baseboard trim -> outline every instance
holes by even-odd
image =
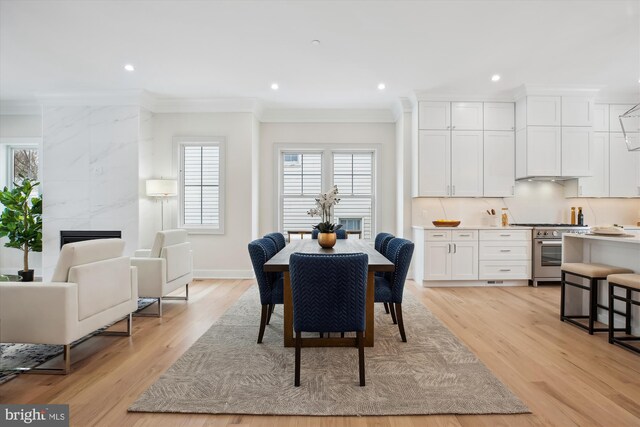
[[[480,280],[460,281],[452,280],[450,281],[444,280],[442,281],[423,281],[422,286],[426,288],[433,287],[498,287],[521,286],[528,286],[528,280]]]
[[[195,279],[251,279],[255,277],[255,276],[252,270],[194,270],[193,275]]]

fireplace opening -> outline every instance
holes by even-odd
[[[60,246],[61,248],[64,244],[88,240],[100,239],[117,238],[121,238],[121,231],[117,230],[60,230]]]

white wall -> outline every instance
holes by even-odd
[[[396,130],[395,123],[261,123],[260,135],[260,235],[279,229],[276,213],[278,200],[277,188],[274,188],[278,164],[276,144],[302,145],[325,144],[348,145],[361,144],[382,146],[377,167],[379,185],[377,195],[379,208],[376,213],[376,233],[382,231],[394,231],[396,227],[396,185],[395,152]]]
[[[189,237],[192,244],[194,257],[194,274],[198,277],[252,277],[253,273],[246,246],[252,239],[252,192],[252,146],[254,142],[255,125],[252,113],[155,113],[153,117],[152,133],[153,137],[153,173],[154,177],[177,178],[178,170],[177,150],[172,142],[175,136],[220,136],[225,138],[226,149],[225,233],[220,235],[204,234],[191,234]],[[166,226],[177,227],[177,202],[174,198],[169,201],[165,214]],[[159,224],[160,208],[156,205],[143,221],[147,220]],[[153,232],[146,227],[140,241],[151,242],[157,226]]]
[[[141,109],[140,120],[140,136],[138,150],[138,164],[139,226],[139,245],[143,248],[151,248],[156,230],[160,229],[160,216],[155,214],[160,208],[158,201],[154,199],[146,196],[146,180],[154,178],[154,162],[153,137],[153,113],[145,109]]]
[[[0,156],[0,187],[4,188],[7,172],[6,168],[7,166],[1,139],[9,138],[14,141],[21,138],[25,138],[31,141],[35,138],[42,138],[42,119],[41,115],[0,115],[0,149],[3,153]],[[0,240],[0,274],[16,274],[17,271],[22,269],[22,252],[16,249],[3,247],[7,240],[5,237]],[[30,268],[35,269],[35,274],[39,277],[42,273],[42,253],[37,253],[31,252],[29,256],[29,262]],[[0,205],[0,210],[2,209],[2,205]]]
[[[525,223],[570,223],[570,207],[582,207],[586,224],[591,226],[607,224],[634,225],[640,220],[640,199],[599,198],[565,198],[562,183],[546,181],[532,182],[525,181],[516,183],[516,196],[511,198],[414,198],[412,205],[413,225],[431,225],[432,220],[443,218],[461,220],[463,225],[489,225],[488,216],[485,211],[494,208],[499,215],[502,207],[509,207],[510,222]]]
[[[43,211],[43,279],[48,280],[56,264],[59,252],[60,230],[121,230],[125,246],[125,254],[132,254],[138,246],[138,145],[140,125],[140,108],[135,106],[65,106],[61,107],[44,107],[43,112],[43,146],[42,159]]]

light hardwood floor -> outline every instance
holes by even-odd
[[[605,335],[592,336],[558,320],[559,287],[521,288],[450,288],[422,289],[409,282],[406,289],[415,295],[487,365],[489,369],[528,405],[533,413],[520,415],[364,417],[278,417],[270,416],[149,414],[127,413],[126,408],[198,339],[253,282],[248,280],[212,280],[195,282],[190,288],[190,302],[172,301],[164,304],[164,318],[135,318],[133,338],[94,337],[72,350],[73,372],[67,376],[22,375],[0,387],[0,403],[69,403],[73,426],[272,426],[535,426],[546,425],[569,426],[640,426],[640,356],[608,344]],[[256,308],[256,335],[259,322],[259,308]]]

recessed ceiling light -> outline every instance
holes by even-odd
[[[131,72],[135,71],[135,67],[131,64],[126,64],[125,66],[124,64],[124,69],[127,71]]]
[[[551,179],[551,182],[556,182],[556,180],[555,179]]]
[[[528,179],[529,183],[530,182],[534,181],[532,179]]]
[[[316,46],[320,45],[320,40],[314,39],[316,40],[312,40],[311,43],[312,45]]]
[[[491,78],[492,81],[495,82],[499,81],[501,78],[501,76],[497,74],[494,74]]]
[[[270,87],[271,87],[272,90],[278,90],[279,88],[279,84],[274,82],[275,83],[272,83]]]
[[[380,90],[384,90],[386,87],[385,83],[381,82],[382,83],[379,83],[377,87],[379,91]]]

